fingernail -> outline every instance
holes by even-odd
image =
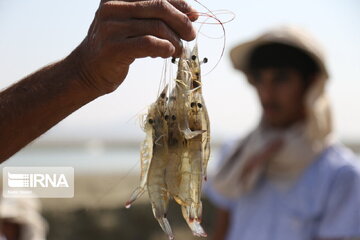
[[[196,21],[197,20],[199,16],[197,12],[195,11],[191,12],[188,14],[189,19],[192,21]]]

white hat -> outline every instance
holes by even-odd
[[[259,36],[253,40],[242,43],[236,46],[231,50],[230,55],[234,68],[246,72],[250,55],[253,50],[258,47],[265,44],[270,43],[279,43],[295,47],[302,50],[310,56],[318,65],[320,69],[319,77],[323,79],[327,79],[329,75],[327,69],[325,65],[324,56],[322,49],[319,43],[306,31],[298,27],[292,26],[283,26],[276,28],[272,29]]]
[[[320,71],[317,76],[317,79],[308,91],[305,99],[308,116],[307,117],[307,134],[314,142],[318,142],[320,144],[327,139],[332,137],[331,135],[333,128],[330,105],[325,90],[325,86],[329,76],[325,63],[323,51],[321,45],[308,32],[301,28],[293,26],[282,26],[268,31],[253,40],[240,44],[232,49],[230,55],[234,67],[246,73],[250,55],[255,48],[268,43],[279,43],[288,45],[302,50],[306,53],[318,64]]]
[[[46,220],[42,217],[40,213],[41,209],[40,201],[36,198],[0,198],[0,220],[6,219],[14,223],[21,225],[21,240],[45,240],[48,227]]]

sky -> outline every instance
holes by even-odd
[[[323,46],[326,52],[327,62],[331,77],[329,82],[328,89],[332,104],[336,133],[342,139],[348,141],[360,141],[360,2],[356,0],[305,0],[299,1],[277,0],[270,1],[260,0],[247,1],[237,0],[224,0],[220,1],[202,1],[209,9],[216,10],[223,9],[232,11],[236,17],[233,21],[225,25],[226,35],[225,54],[215,69],[203,77],[204,96],[211,120],[213,140],[218,141],[245,134],[258,124],[260,109],[254,90],[248,85],[243,75],[233,69],[228,57],[229,50],[238,43],[251,39],[269,28],[287,24],[303,27],[313,34]],[[27,75],[48,64],[66,57],[84,38],[99,4],[99,0],[50,1],[46,0],[0,0],[0,89],[4,89]],[[138,60],[132,65],[125,81],[115,92],[97,99],[78,110],[41,137],[36,141],[57,141],[98,139],[125,140],[138,140],[144,136],[139,125],[139,117],[155,99],[161,78],[164,59],[145,58]],[[202,28],[202,32],[210,37],[202,36],[198,39],[200,55],[209,59],[209,63],[203,66],[202,72],[208,72],[219,59],[223,44],[222,39],[213,39],[222,34],[220,25],[207,25]],[[193,1],[188,2],[201,12],[207,11]],[[227,20],[229,15],[220,15],[220,19]],[[201,26],[195,23],[195,27]]]

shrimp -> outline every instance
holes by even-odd
[[[187,153],[184,151],[187,147],[186,142],[186,138],[193,138],[203,133],[203,131],[191,131],[189,127],[187,114],[183,114],[189,111],[188,96],[190,85],[190,78],[191,76],[187,62],[185,58],[180,58],[178,65],[177,79],[175,79],[175,86],[172,92],[169,100],[167,113],[165,116],[168,121],[168,137],[169,154],[170,160],[167,167],[166,176],[166,180],[168,185],[168,189],[174,199],[180,204],[184,204],[185,199],[179,193],[179,189],[181,181],[181,176],[180,171],[182,164],[183,155]]]
[[[206,178],[206,168],[210,153],[210,134],[209,119],[202,94],[202,87],[200,75],[200,62],[198,58],[197,45],[190,51],[188,47],[179,60],[176,78],[166,86],[158,98],[150,107],[144,123],[144,129],[146,136],[141,149],[141,174],[139,186],[135,189],[126,205],[128,207],[147,190],[150,198],[153,214],[170,240],[174,238],[172,230],[166,217],[169,201],[172,197],[181,207],[183,217],[195,236],[208,236],[201,226],[202,214],[202,204],[201,200],[202,180]],[[168,91],[168,86],[174,86]],[[170,96],[166,97],[168,92]]]
[[[186,114],[189,110],[189,98],[191,78],[191,73],[186,56],[189,54],[184,53],[180,59],[178,65],[178,69],[177,78],[175,81],[176,84],[174,89],[177,100],[177,109],[179,117],[181,117],[181,121],[179,122],[179,126],[186,139],[190,139],[203,133],[204,131],[200,130],[198,131],[194,131],[190,129],[188,119]]]
[[[165,88],[160,96],[160,101],[156,101],[156,108],[154,116],[152,123],[154,131],[153,156],[148,171],[147,188],[152,207],[153,213],[155,217],[159,223],[164,232],[168,234],[170,240],[174,238],[169,222],[166,217],[168,207],[169,197],[165,180],[165,170],[167,163],[167,124],[164,117],[166,104],[166,94],[167,86]]]
[[[164,232],[168,235],[170,240],[174,238],[170,225],[166,217],[168,207],[169,197],[165,180],[165,170],[168,158],[167,150],[167,124],[164,117],[166,105],[166,99],[167,85],[164,89],[156,101],[150,106],[146,120],[145,129],[149,129],[147,132],[146,145],[152,143],[151,150],[148,149],[145,154],[142,154],[142,169],[140,186],[135,189],[129,200],[126,204],[126,207],[130,207],[131,203],[133,202],[142,195],[146,188],[148,192],[152,207],[153,213]],[[151,152],[151,161],[149,161],[149,152]]]
[[[202,207],[200,199],[201,192],[199,191],[201,184],[201,171],[197,170],[199,165],[201,167],[198,160],[199,154],[196,153],[197,149],[189,149],[184,153],[182,158],[181,173],[181,178],[180,191],[179,196],[180,194],[182,200],[181,205],[182,213],[185,220],[195,236],[200,236],[205,237],[207,236],[200,224],[201,222],[201,215]],[[188,146],[197,145],[190,142],[189,141]],[[200,177],[200,185],[199,182],[199,175]],[[201,154],[201,152],[197,152]]]
[[[130,199],[126,202],[125,207],[130,208],[132,203],[138,199],[145,191],[146,185],[148,178],[148,174],[152,157],[153,157],[154,132],[154,127],[153,125],[156,114],[158,110],[158,106],[161,106],[165,104],[166,91],[168,87],[166,85],[165,87],[155,103],[152,104],[149,108],[148,113],[146,116],[145,121],[143,121],[143,129],[146,134],[146,137],[141,146],[141,171],[140,182],[139,186],[135,189],[131,195]]]
[[[168,126],[168,156],[169,160],[166,169],[166,173],[165,177],[169,193],[176,201],[179,190],[179,186],[181,178],[179,168],[181,166],[181,162],[183,138],[180,130],[178,125],[179,123],[178,116],[176,110],[177,101],[176,103],[176,97],[173,92],[170,96],[168,105],[165,116]]]
[[[178,63],[178,67],[175,79],[167,78],[173,73],[166,70],[169,62],[165,62],[162,82],[168,84],[157,99],[150,107],[143,126],[146,136],[141,148],[141,174],[139,186],[135,189],[126,205],[128,207],[147,190],[152,207],[153,214],[159,223],[163,231],[168,235],[169,239],[174,239],[173,233],[166,216],[169,202],[172,198],[181,208],[182,214],[193,235],[201,237],[208,236],[201,225],[203,208],[201,199],[202,187],[202,182],[207,180],[207,167],[210,156],[210,122],[208,113],[202,93],[201,64],[207,62],[207,58],[199,59],[197,42],[192,50],[186,45]],[[220,24],[224,32],[224,47],[225,45],[225,30],[221,21],[205,6],[195,0],[209,12],[197,14],[208,18],[201,25],[198,32],[206,22],[210,17]],[[223,47],[220,58],[211,71],[217,66],[224,52]],[[174,57],[171,61],[175,63],[177,61]]]
[[[202,95],[202,91],[201,84],[202,86],[201,77],[201,72],[200,65],[203,63],[207,63],[207,58],[205,58],[201,61],[199,60],[198,53],[198,48],[196,44],[191,53],[191,58],[189,59],[189,63],[192,76],[192,89],[197,92],[201,98],[199,102],[192,102],[192,106],[196,105],[203,110],[201,110],[201,115],[202,129],[207,132],[203,136],[203,168],[202,166],[204,180],[207,181],[207,176],[206,172],[211,150],[210,147],[210,122],[208,112]]]
[[[132,203],[140,197],[145,191],[149,168],[152,157],[153,149],[153,144],[154,130],[151,125],[152,119],[151,114],[154,110],[155,109],[150,109],[153,111],[149,111],[149,113],[147,117],[143,128],[146,134],[146,137],[141,146],[141,171],[140,182],[139,186],[135,189],[131,195],[130,199],[125,203],[125,208],[130,208]]]
[[[192,133],[200,133],[190,137],[184,133],[185,137],[186,148],[182,154],[182,162],[180,170],[181,172],[181,179],[179,189],[179,197],[180,201],[178,201],[182,208],[182,212],[183,216],[195,236],[207,236],[201,225],[202,206],[201,199],[201,190],[203,171],[202,172],[203,162],[203,134],[206,130],[202,130],[202,106],[201,85],[193,86],[195,82],[191,68],[192,66],[190,61],[191,57],[187,54],[185,63],[187,67],[186,68],[190,75],[186,75],[183,81],[187,83],[188,88],[187,95],[187,105],[188,107],[186,112],[188,125]],[[185,59],[180,59],[179,63],[184,60]]]
[[[203,62],[207,62],[207,58],[201,62],[199,61],[197,44],[196,44],[187,59],[191,74],[190,95],[189,102],[190,100],[189,123],[190,129],[193,131],[204,131],[204,134],[200,135],[188,140],[188,159],[184,159],[184,163],[188,164],[187,169],[183,168],[183,174],[188,175],[188,179],[184,178],[184,182],[189,181],[190,185],[190,191],[191,204],[182,207],[182,212],[185,219],[195,235],[198,236],[206,236],[205,232],[201,226],[202,212],[201,192],[202,184],[202,178],[206,179],[206,169],[210,154],[210,132],[209,119],[202,93],[200,65]]]

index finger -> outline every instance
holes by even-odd
[[[195,9],[185,1],[181,0],[163,0],[168,2],[172,5],[177,9],[186,15],[191,21],[195,21],[197,20],[199,16],[197,10]],[[126,0],[124,1],[131,2],[137,2],[140,0]]]
[[[140,1],[132,1],[130,0],[126,2],[122,1],[110,1],[103,4],[101,14],[103,18],[108,19],[121,19],[128,18],[151,19],[159,19],[166,23],[169,27],[183,39],[186,40],[192,40],[196,37],[196,33],[192,25],[189,17],[184,13],[190,13],[195,10],[183,1],[179,1],[171,0],[172,3],[164,0]]]
[[[195,9],[190,5],[186,2],[182,0],[166,0],[179,10],[188,16],[191,21],[195,21],[197,20],[199,16],[197,10]],[[127,2],[139,2],[140,0],[122,0],[120,1]],[[114,1],[112,0],[101,0],[101,2],[100,4],[107,2]],[[150,0],[145,0],[146,1],[152,1]],[[142,0],[143,2],[144,0]]]

